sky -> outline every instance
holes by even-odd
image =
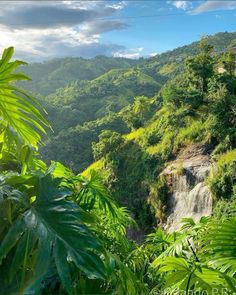
[[[0,1],[0,51],[9,46],[15,46],[15,57],[29,61],[41,61],[57,57],[79,57],[89,58],[99,55],[133,58],[153,56],[162,52],[196,41],[202,36],[226,31],[231,32],[236,31],[236,1],[218,0],[198,0],[180,1],[160,0],[150,1],[146,0],[140,1],[115,1],[111,0],[101,1]]]

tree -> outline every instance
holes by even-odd
[[[122,137],[119,133],[109,130],[104,130],[100,133],[99,137],[99,141],[97,143],[93,143],[92,146],[94,158],[97,160],[101,158],[107,154],[112,153],[116,153],[117,149],[122,145],[124,141]]]
[[[175,108],[179,108],[183,106],[187,106],[193,108],[198,108],[201,104],[203,100],[203,98],[200,92],[196,90],[187,90],[178,85],[172,85],[171,82],[168,86],[168,84],[163,87],[161,91],[164,105],[171,106]]]
[[[200,41],[199,46],[199,51],[198,55],[186,59],[185,64],[186,77],[187,77],[189,81],[190,89],[197,90],[203,93],[207,91],[207,87],[208,81],[212,76],[214,72],[214,60],[212,55],[213,51],[213,46],[207,44],[207,38],[206,40],[205,38]]]
[[[210,92],[208,97],[209,103],[209,107],[210,111],[213,116],[211,125],[210,127],[212,131],[213,136],[217,138],[218,141],[223,140],[228,136],[231,142],[235,142],[236,138],[236,104],[235,95],[230,94],[226,88],[224,84],[220,84],[215,92]]]
[[[220,60],[220,62],[225,70],[230,76],[234,76],[235,75],[236,67],[236,53],[234,52],[227,52],[223,54]]]
[[[149,118],[155,106],[154,100],[143,96],[139,96],[134,98],[134,101],[132,105],[130,105],[122,111],[122,117],[125,122],[129,128],[134,129],[136,129],[142,127],[147,119],[148,118]]]

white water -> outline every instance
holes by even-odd
[[[164,173],[168,175],[169,183],[171,185],[171,189],[172,193],[169,194],[167,202],[167,221],[165,227],[166,231],[172,232],[179,229],[181,226],[181,219],[185,217],[190,217],[197,221],[203,216],[207,216],[211,215],[212,211],[212,197],[210,192],[204,181],[211,167],[211,164],[207,156],[197,156],[182,162],[183,167],[184,171],[182,175],[177,175],[174,170],[168,170],[168,167]]]

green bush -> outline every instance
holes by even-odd
[[[124,142],[123,138],[122,137],[119,133],[111,131],[112,130],[103,130],[99,136],[99,140],[97,143],[93,143],[92,146],[93,154],[95,159],[97,160],[101,158],[110,153],[115,153]]]
[[[223,198],[227,199],[231,199],[234,196],[236,184],[236,149],[229,151],[219,157],[215,167],[214,166],[209,176],[207,182],[211,191],[216,198],[219,199]]]

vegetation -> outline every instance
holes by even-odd
[[[15,87],[9,82],[22,79],[28,79],[25,75],[11,72],[23,62],[18,61],[10,62],[13,52],[13,48],[8,48],[4,52],[0,61],[1,88],[1,140],[1,161],[4,165],[1,172],[0,199],[1,228],[0,235],[0,262],[1,273],[0,278],[1,284],[0,289],[2,294],[24,294],[30,292],[42,293],[46,292],[53,293],[57,292],[72,294],[98,292],[106,293],[110,292],[135,293],[140,284],[133,273],[123,261],[133,247],[132,243],[125,238],[125,229],[132,221],[125,209],[117,207],[96,173],[92,173],[88,179],[74,174],[59,163],[52,163],[50,167],[36,157],[37,145],[41,139],[38,131],[45,132],[44,126],[49,127],[48,123],[44,120],[39,104],[22,90]]]
[[[103,56],[98,56],[93,59],[73,58],[69,58],[55,59],[42,63],[35,63],[23,68],[24,71],[30,76],[31,76],[33,81],[30,83],[22,83],[20,84],[30,91],[39,93],[45,95],[55,92],[57,89],[65,86],[69,83],[78,80],[87,81],[92,80],[98,77],[111,69],[115,69],[128,68],[136,64],[138,62],[130,59],[118,58],[111,58]]]
[[[148,232],[155,223],[155,217],[160,223],[164,220],[166,204],[165,199],[167,192],[164,185],[158,185],[160,174],[168,161],[175,159],[183,149],[196,143],[208,146],[213,151],[212,157],[217,163],[218,168],[214,168],[208,181],[208,185],[216,199],[231,199],[235,192],[235,155],[236,129],[235,114],[236,102],[235,97],[236,93],[234,88],[235,82],[235,72],[229,67],[222,73],[218,73],[219,64],[228,57],[228,53],[221,55],[212,55],[213,48],[207,44],[207,40],[203,39],[199,44],[199,54],[186,59],[183,72],[168,81],[156,96],[156,100],[145,100],[145,103],[138,98],[123,116],[123,120],[131,126],[132,132],[124,136],[124,141],[118,146],[110,135],[106,153],[101,153],[99,158],[98,153],[94,151],[95,160],[102,159],[103,164],[99,166],[99,171],[103,175],[104,183],[109,186],[112,194],[119,203],[128,207],[141,228]],[[100,148],[105,144],[102,137],[99,142],[93,145]],[[177,167],[176,174],[182,174],[183,169]],[[230,64],[233,55],[231,55]],[[124,183],[126,188],[124,192]],[[163,196],[163,188],[165,192]]]
[[[146,60],[134,61],[123,59],[100,57],[91,60],[77,59],[61,59],[41,64],[34,64],[24,68],[28,74],[32,76],[33,81],[22,85],[35,94],[47,110],[48,114],[48,119],[55,133],[48,133],[49,138],[41,148],[40,151],[45,161],[49,163],[51,159],[58,161],[71,168],[75,172],[80,172],[93,162],[91,145],[93,141],[98,141],[98,134],[101,130],[108,129],[125,135],[135,123],[135,128],[142,125],[144,121],[150,118],[157,107],[156,103],[161,98],[156,95],[160,89],[168,80],[178,76],[179,82],[184,80],[178,74],[182,72],[184,59],[197,53],[197,42]],[[207,38],[208,42],[218,51],[230,45],[235,39],[235,33],[220,33]],[[151,113],[146,112],[142,120],[137,119],[137,111],[131,112],[133,100],[143,96],[142,105],[146,97],[147,101],[152,102]],[[113,121],[115,117],[119,120],[124,118],[128,128],[124,129],[122,124],[114,128]],[[199,97],[197,92],[192,90],[188,95],[199,98],[194,103],[201,103],[201,96]],[[60,142],[69,142],[65,147],[60,147]],[[136,118],[132,123],[132,115]],[[83,153],[83,157],[77,156],[78,155]],[[223,60],[218,63],[223,64]],[[232,82],[232,87],[236,84]],[[49,94],[45,98],[44,94]],[[46,87],[48,91],[44,92]]]
[[[196,55],[197,43],[186,49],[188,57],[182,67],[175,70],[158,62],[158,57],[127,70],[121,69],[112,70],[93,80],[75,82],[45,99],[43,105],[52,107],[49,112],[64,105],[75,112],[75,118],[69,118],[63,131],[55,130],[55,137],[47,139],[47,145],[56,151],[69,168],[58,162],[50,161],[53,156],[49,148],[47,155],[48,164],[41,160],[41,145],[51,128],[45,117],[46,112],[39,102],[14,83],[20,80],[29,80],[25,74],[14,71],[24,62],[11,60],[13,48],[5,49],[0,62],[0,111],[1,115],[0,142],[0,164],[1,168],[0,183],[0,294],[7,294],[157,294],[161,293],[172,294],[178,292],[204,294],[235,294],[236,278],[236,202],[236,128],[235,54],[213,54],[212,41],[219,39],[218,34],[214,39],[210,38],[201,42]],[[206,181],[214,197],[214,210],[211,217],[202,217],[197,224],[191,217],[183,219],[182,227],[178,232],[166,233],[160,227],[153,229],[158,221],[164,222],[168,188],[162,170],[169,161],[177,158],[183,148],[190,146],[195,143],[208,146],[214,163]],[[139,228],[147,236],[139,244],[128,237]],[[92,104],[91,113],[79,123],[76,119],[79,111],[85,112]],[[96,161],[81,174],[76,174],[68,168],[77,171],[82,170],[93,161],[91,150]],[[223,34],[224,45],[231,44],[235,34],[228,38]],[[174,172],[178,175],[185,173],[181,163]],[[50,114],[50,121],[60,125],[59,117],[52,119]],[[218,68],[223,65],[225,72],[219,73]],[[170,62],[169,52],[164,56]],[[161,74],[164,80],[158,82]],[[91,144],[90,151],[85,149]],[[82,162],[82,168],[76,168]],[[113,89],[108,94],[111,84]]]
[[[216,167],[213,168],[208,180],[209,184],[209,186],[214,196],[218,199],[226,199],[231,200],[236,197],[236,178],[235,180],[236,173],[236,149],[234,149],[229,151],[224,154],[219,156],[218,160],[216,163]]]

